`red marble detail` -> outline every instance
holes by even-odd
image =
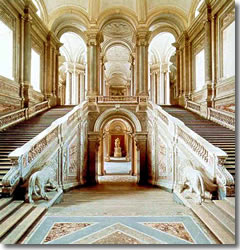
[[[124,232],[117,231],[105,237],[94,242],[93,244],[142,244],[141,242],[134,238],[130,236],[123,233]]]
[[[18,107],[13,105],[5,104],[1,104],[0,102],[0,115],[3,115],[7,113],[12,112],[18,109]]]
[[[75,232],[84,228],[92,224],[86,223],[55,223],[52,227],[45,239],[43,243],[47,243],[47,242],[55,240],[70,233]]]
[[[216,107],[217,109],[230,112],[235,113],[235,104],[229,104],[227,105],[220,105]]]
[[[144,223],[145,226],[148,226],[153,228],[178,237],[187,241],[194,243],[193,239],[192,238],[185,228],[186,227],[182,224],[184,223],[177,223],[173,222],[175,223]]]

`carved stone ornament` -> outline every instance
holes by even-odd
[[[53,161],[48,162],[44,165],[42,169],[38,171],[31,175],[30,180],[29,178],[28,195],[29,203],[34,203],[33,196],[34,194],[37,200],[38,199],[42,199],[47,200],[49,199],[47,195],[45,190],[48,184],[52,189],[52,191],[56,190],[60,189],[59,188],[56,182],[56,178],[58,166],[57,162],[53,160]]]
[[[125,22],[121,20],[114,20],[106,25],[103,29],[104,36],[105,35],[111,37],[126,37],[131,35],[132,31],[130,25]]]

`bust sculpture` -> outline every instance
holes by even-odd
[[[115,144],[114,153],[114,157],[122,157],[122,154],[120,144],[120,139],[118,138],[116,139],[115,140]]]

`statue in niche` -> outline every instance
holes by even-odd
[[[120,145],[120,139],[118,138],[116,139],[115,140],[115,144],[114,153],[114,157],[122,157],[122,153]]]

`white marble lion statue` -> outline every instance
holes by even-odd
[[[46,190],[48,184],[52,188],[51,191],[58,190],[58,186],[55,180],[56,176],[57,166],[56,162],[51,161],[46,164],[45,165],[42,169],[32,174],[29,180],[28,191],[28,195],[29,203],[34,203],[33,199],[33,195],[34,195],[40,199],[49,200],[49,198],[47,195],[45,190]]]
[[[181,172],[183,184],[181,185],[180,192],[181,194],[187,187],[190,194],[191,193],[195,192],[197,196],[197,200],[196,203],[198,204],[202,204],[202,203],[206,198],[208,199],[212,199],[212,192],[217,190],[217,185],[212,182],[203,172],[198,169],[196,169],[191,161],[185,161],[185,165],[181,170]]]

